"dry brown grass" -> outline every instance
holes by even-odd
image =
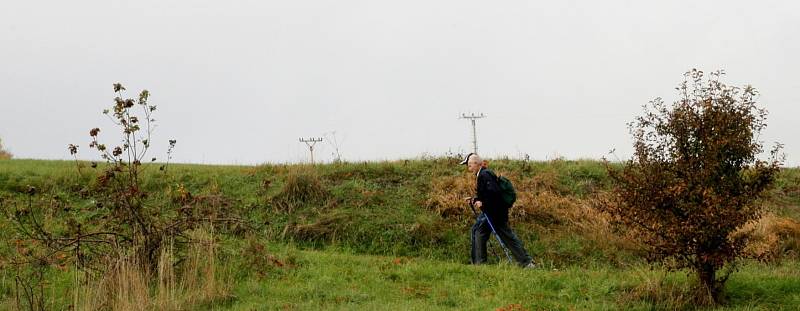
[[[464,198],[474,196],[475,180],[467,174],[456,176],[446,176],[432,179],[429,196],[426,204],[429,208],[444,218],[457,217],[465,217],[471,215],[471,211]]]
[[[766,213],[757,221],[747,224],[735,234],[749,234],[750,236],[745,252],[748,256],[762,259],[768,261],[775,261],[787,258],[796,258],[800,257],[800,222],[790,218],[780,217],[772,213]]]
[[[217,245],[212,230],[196,230],[190,233],[194,243],[189,244],[185,259],[177,272],[173,264],[176,259],[174,245],[165,248],[160,255],[157,271],[153,273],[129,257],[118,258],[109,261],[109,270],[102,276],[89,280],[88,285],[82,285],[78,282],[73,300],[78,310],[190,310],[197,306],[231,298],[232,278],[219,270],[216,261]]]
[[[610,217],[593,207],[597,202],[596,197],[582,198],[567,194],[558,181],[559,175],[554,171],[543,171],[532,177],[524,177],[515,173],[496,172],[509,178],[514,184],[518,199],[510,212],[510,217],[516,221],[533,226],[540,234],[542,240],[557,241],[568,236],[579,236],[583,239],[592,242],[590,247],[612,256],[621,249],[636,251],[640,249],[640,244],[633,233],[619,233],[614,231]],[[463,198],[474,194],[475,181],[469,173],[456,176],[447,176],[432,179],[427,206],[444,218],[457,217],[464,219],[471,219],[471,211]]]
[[[635,252],[641,252],[642,246],[634,232],[627,230],[616,230],[611,221],[610,216],[599,211],[593,207],[598,203],[596,198],[581,199],[576,197],[558,194],[549,190],[537,192],[525,192],[518,196],[520,204],[511,210],[512,217],[533,225],[540,234],[542,240],[554,243],[565,239],[577,237],[584,241],[589,242],[584,244],[587,251],[601,253],[606,259],[613,260],[620,255],[620,251]]]

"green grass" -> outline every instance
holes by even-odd
[[[237,299],[223,306],[232,310],[271,309],[310,310],[328,309],[335,310],[365,309],[408,310],[491,310],[517,303],[527,309],[565,310],[572,309],[613,310],[621,309],[644,310],[667,308],[668,301],[651,301],[631,298],[631,294],[642,281],[673,284],[688,284],[686,275],[681,272],[669,273],[643,266],[637,266],[621,269],[600,266],[591,268],[571,267],[555,271],[548,267],[532,270],[524,270],[508,264],[476,266],[418,258],[353,255],[345,252],[328,250],[322,251],[299,250],[292,247],[280,246],[271,248],[272,252],[293,258],[297,266],[274,272],[261,279],[243,279],[233,291]],[[729,305],[719,310],[773,310],[783,308],[789,310],[800,307],[800,263],[791,262],[772,267],[753,263],[745,265],[729,282]],[[675,285],[681,290],[689,286]]]
[[[531,270],[522,269],[508,264],[472,266],[459,263],[421,258],[360,255],[334,248],[323,250],[303,250],[292,245],[271,244],[264,256],[273,255],[286,265],[268,267],[264,274],[256,274],[241,262],[235,247],[227,246],[227,253],[221,256],[227,261],[221,268],[236,274],[232,297],[219,302],[195,306],[199,310],[461,310],[492,310],[517,304],[528,310],[659,310],[694,309],[676,298],[690,290],[691,279],[683,272],[666,272],[660,268],[638,265],[625,268],[598,266],[588,268],[573,266],[556,270],[547,266]],[[744,265],[728,282],[727,305],[713,310],[797,310],[800,306],[800,262],[785,262],[775,267],[751,262]],[[54,272],[51,278],[54,285],[49,291],[67,301],[53,301],[52,309],[59,309],[68,303],[71,272]]]
[[[534,219],[514,219],[512,226],[544,269],[530,271],[503,264],[493,257],[489,266],[467,266],[469,245],[468,232],[472,219],[468,216],[442,218],[427,205],[433,180],[466,175],[464,167],[456,164],[460,159],[441,158],[424,160],[348,163],[312,166],[302,165],[222,166],[172,164],[165,175],[156,164],[147,166],[143,188],[150,193],[149,203],[167,210],[180,208],[174,199],[184,189],[195,197],[216,196],[257,228],[246,237],[238,233],[222,232],[220,270],[234,275],[233,299],[201,307],[211,310],[294,309],[492,310],[518,303],[526,309],[664,310],[686,307],[681,298],[692,282],[684,273],[664,273],[660,268],[650,269],[634,251],[616,248],[613,243],[598,244],[596,236],[576,230],[570,221],[551,222]],[[62,207],[47,221],[57,228],[66,216],[83,218],[91,216],[96,205],[91,196],[97,172],[86,165],[79,174],[73,161],[0,160],[0,198],[4,208],[27,205],[29,186],[38,188],[34,203],[58,201]],[[748,263],[728,281],[729,304],[723,309],[740,310],[800,309],[800,266],[796,253],[779,264]],[[535,162],[496,160],[489,163],[497,172],[514,174],[522,179],[536,179],[556,196],[580,202],[611,186],[602,163],[591,160]],[[800,219],[800,169],[785,169],[777,181],[770,207],[780,217]],[[285,195],[292,176],[305,175],[320,183],[320,197],[292,204],[292,213],[281,212],[276,201]],[[9,240],[15,233],[7,219],[0,219],[0,235],[5,236],[0,247],[0,302],[0,310],[7,306],[12,293],[14,271],[2,259],[15,251]],[[50,297],[70,297],[69,271],[49,270]],[[268,256],[248,250],[246,239],[255,239],[269,245],[266,252],[289,264],[282,268],[256,259]],[[69,302],[53,298],[53,309],[64,308]]]

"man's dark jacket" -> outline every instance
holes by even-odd
[[[486,168],[481,168],[477,178],[477,193],[476,200],[481,201],[483,205],[483,210],[489,217],[492,223],[504,223],[508,221],[508,207],[506,203],[504,203],[501,197],[501,192],[495,173]]]

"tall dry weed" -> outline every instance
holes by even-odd
[[[126,256],[109,259],[109,270],[99,277],[91,278],[85,283],[79,282],[75,289],[74,305],[78,306],[77,310],[190,310],[200,305],[230,299],[232,282],[230,274],[220,270],[217,261],[217,246],[212,226],[210,230],[195,230],[190,233],[192,242],[188,244],[184,260],[177,266],[173,265],[177,260],[174,243],[170,243],[169,247],[164,247],[160,255],[156,271],[149,271],[147,266],[137,262],[135,257]]]

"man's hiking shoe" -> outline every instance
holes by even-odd
[[[537,267],[535,263],[533,262],[531,262],[522,268],[527,269],[535,269]]]

